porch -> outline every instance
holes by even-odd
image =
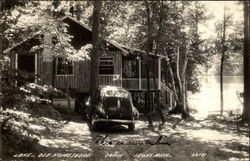
[[[122,78],[121,75],[116,74],[112,75],[114,74],[110,75],[99,75],[99,85],[111,85],[120,86],[128,90],[146,90],[147,88],[147,79],[145,78]],[[157,78],[150,78],[150,89],[154,90],[158,90],[160,89],[159,82],[160,80]]]

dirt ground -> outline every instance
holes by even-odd
[[[38,139],[39,153],[33,153],[32,150],[26,153],[19,153],[14,155],[10,160],[81,160],[91,161],[128,160],[134,161],[141,160],[157,160],[161,161],[165,160],[176,161],[197,161],[204,160],[208,161],[227,160],[237,161],[240,160],[249,160],[249,135],[247,125],[239,125],[229,119],[215,115],[202,120],[188,121],[182,120],[179,115],[166,116],[167,121],[162,127],[159,121],[155,120],[153,129],[148,127],[146,119],[142,116],[136,123],[135,131],[129,131],[127,126],[103,124],[96,132],[90,132],[87,123],[81,120],[80,115],[75,115],[68,121],[60,122],[63,126],[56,126],[53,131],[40,122],[29,121],[30,130],[35,131]],[[41,118],[47,121],[46,124],[50,124],[57,125],[56,121],[46,118]],[[24,113],[22,115],[28,115]]]

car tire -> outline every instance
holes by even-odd
[[[129,124],[128,125],[128,129],[131,131],[133,131],[135,127],[135,123],[131,123]]]

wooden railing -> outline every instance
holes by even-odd
[[[122,83],[122,87],[123,87],[129,90],[138,90],[139,88],[139,78],[123,78]]]
[[[136,78],[123,78],[122,81],[122,87],[123,87],[129,90],[146,90],[147,88],[147,79],[145,78],[140,78],[142,79]],[[150,89],[152,90],[156,90],[160,89],[158,87],[158,78],[155,79],[151,78],[150,79]]]
[[[169,105],[171,109],[173,108],[175,104],[175,100],[173,96],[173,91],[166,86],[165,84],[161,83],[161,92],[165,93],[163,94],[163,98],[164,97],[166,98],[164,99],[168,105]]]
[[[150,78],[150,89],[154,90],[158,90],[159,89],[158,86],[158,78],[153,79],[155,78]],[[141,88],[144,90],[148,89],[147,88],[147,78],[141,78]]]
[[[99,85],[108,85],[121,86],[122,84],[122,80],[121,75],[99,75]]]
[[[121,86],[129,90],[146,90],[147,88],[147,79],[145,78],[140,78],[142,79],[136,78],[122,78],[121,75],[115,74],[117,75],[112,75],[99,75],[99,85],[106,85]],[[66,87],[66,83],[69,88],[79,89],[80,87],[76,84],[79,84],[79,80],[74,76],[58,76],[58,74],[55,78],[55,87],[60,88],[58,89],[63,89]],[[158,83],[158,78],[155,79],[151,78],[150,79],[150,89],[153,90],[159,90]],[[86,82],[81,82],[84,83]]]

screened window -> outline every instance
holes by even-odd
[[[135,59],[129,59],[123,58],[123,73],[122,73],[124,78],[138,78],[139,76],[139,70],[138,72],[139,65],[138,61]]]
[[[100,58],[99,67],[99,74],[114,74],[114,62],[113,57],[106,57],[104,58]]]
[[[57,75],[73,75],[73,62],[68,60],[64,58],[57,58],[57,69],[56,67],[57,71]]]

